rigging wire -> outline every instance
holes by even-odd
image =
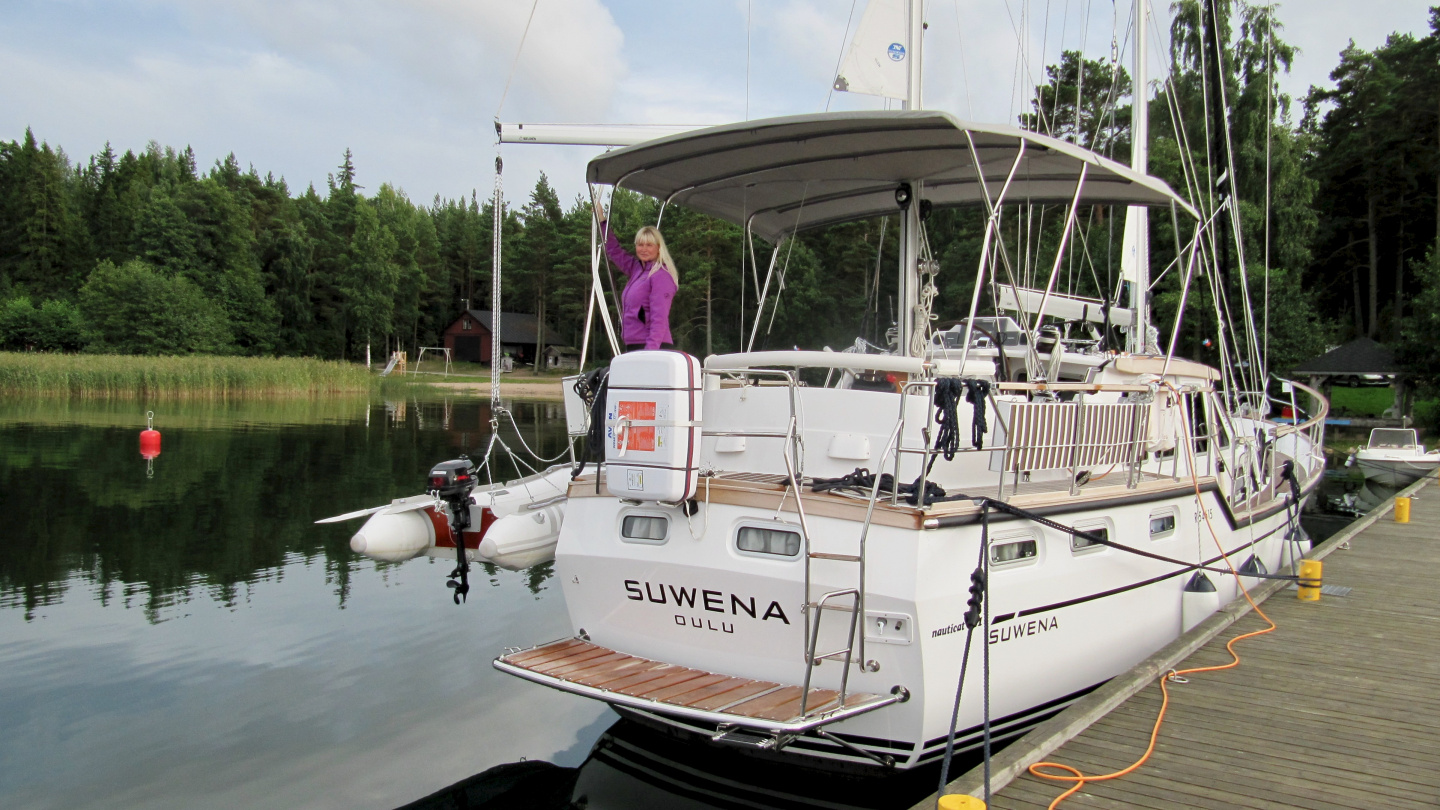
[[[850,27],[853,20],[853,16],[858,0],[853,0],[842,37],[833,75],[838,78],[839,70],[844,58],[846,41],[848,40]],[[835,82],[833,78],[830,87],[827,93],[824,111],[829,112],[835,89]],[[747,27],[747,38],[748,36],[748,25]]]
[[[503,185],[503,162],[498,153],[495,162],[495,174],[494,197],[492,207],[493,235],[491,276],[492,284],[491,308],[492,312],[491,389],[491,400],[492,408],[500,406],[500,395],[501,319],[501,286],[504,208]]]
[[[1273,11],[1266,14],[1267,26],[1266,55],[1267,79],[1265,173],[1264,249],[1263,266],[1264,275],[1263,334],[1262,370],[1268,372],[1270,327],[1269,323],[1270,285],[1271,197],[1272,184],[1271,165],[1273,126],[1274,67],[1272,50],[1273,46]]]
[[[973,119],[974,115],[973,101],[971,96],[970,85],[968,79],[968,70],[965,59],[965,49],[963,39],[963,30],[964,26],[959,12],[959,0],[953,0],[952,5],[956,18],[956,29],[959,48],[958,52],[960,61],[962,79],[965,89],[967,109],[967,117]]]
[[[498,120],[516,70],[520,56],[538,5],[539,0],[533,0],[531,9],[524,28],[522,35],[509,71],[495,115]]]

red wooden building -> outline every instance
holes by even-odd
[[[492,342],[492,311],[471,309],[465,312],[444,330],[443,337],[445,346],[450,349],[453,360],[488,364],[491,358]],[[501,351],[515,359],[516,363],[534,363],[539,320],[531,314],[501,312]],[[544,346],[563,345],[563,341],[553,338],[551,329],[546,328]]]

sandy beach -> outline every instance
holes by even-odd
[[[562,383],[557,381],[502,382],[500,386],[501,396],[523,399],[536,399],[563,400]],[[435,387],[458,392],[471,393],[478,395],[488,395],[491,389],[490,382],[438,382],[430,384]]]

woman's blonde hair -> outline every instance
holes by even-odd
[[[679,284],[678,271],[665,243],[664,239],[659,230],[652,226],[644,226],[638,230],[635,236],[635,241],[637,245],[643,242],[654,243],[658,248],[658,261],[670,275],[678,288]]]

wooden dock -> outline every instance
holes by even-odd
[[[1240,667],[1190,676],[1189,684],[1169,683],[1170,702],[1153,755],[1137,770],[1117,780],[1090,782],[1063,802],[1061,808],[1440,808],[1440,521],[1440,490],[1423,482],[1400,494],[1414,494],[1410,524],[1392,522],[1393,499],[1306,555],[1324,559],[1324,584],[1352,588],[1345,596],[1324,595],[1318,603],[1300,602],[1285,583],[1273,582],[1255,590],[1263,610],[1278,626],[1278,631],[1239,642]],[[1230,660],[1224,644],[1232,638],[1267,626],[1241,599],[1152,657],[999,753],[992,762],[992,808],[1011,810],[1045,808],[1069,786],[1028,774],[1029,764],[1042,760],[1064,763],[1094,776],[1126,768],[1144,753],[1160,704],[1159,675],[1170,670],[1222,664]],[[951,783],[949,792],[983,796],[983,774],[978,767]],[[934,796],[915,809],[936,807]]]

